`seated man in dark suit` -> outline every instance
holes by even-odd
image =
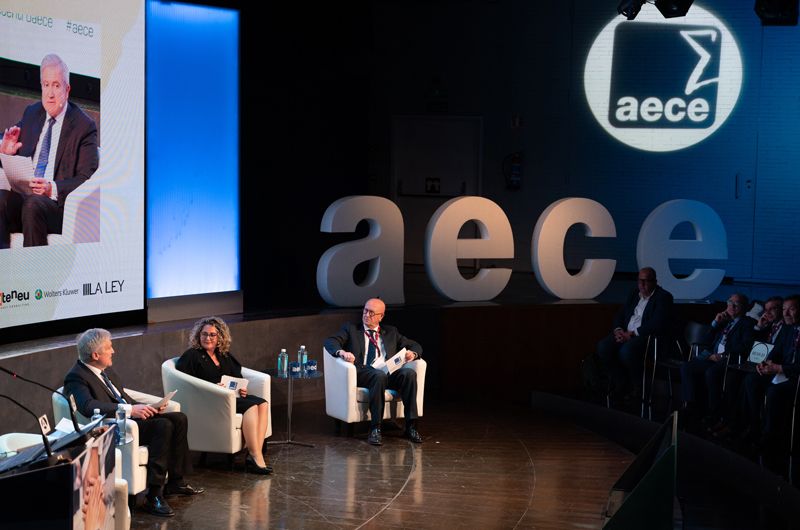
[[[779,332],[783,325],[782,311],[783,299],[781,296],[772,296],[764,303],[764,311],[759,318],[754,328],[754,339],[758,341],[774,344]]]
[[[777,440],[776,436],[788,414],[800,374],[800,319],[800,295],[792,295],[785,299],[783,305],[784,325],[775,342],[775,346],[765,361],[757,367],[757,373],[749,374],[745,380],[745,392],[747,399],[749,419],[749,436],[754,440],[759,440],[768,449],[774,449]],[[765,394],[766,400],[763,420],[760,414]]]
[[[658,286],[655,270],[646,266],[639,271],[637,289],[633,290],[615,318],[613,332],[597,343],[597,355],[609,370],[613,394],[619,397],[633,397],[641,395],[640,383],[642,375],[644,354],[648,335],[662,335],[668,332],[670,320],[672,314],[673,298],[669,292]]]
[[[369,404],[371,423],[368,443],[375,445],[382,445],[381,426],[385,404],[384,393],[386,388],[398,390],[404,406],[405,416],[405,436],[413,442],[421,443],[422,439],[416,429],[417,409],[417,389],[416,372],[409,368],[400,368],[390,375],[382,370],[373,367],[373,363],[390,358],[403,348],[407,350],[405,357],[408,362],[421,357],[422,349],[419,344],[401,335],[395,327],[380,325],[385,315],[385,304],[380,299],[369,299],[364,306],[361,323],[346,323],[338,333],[328,338],[324,344],[326,350],[332,355],[355,364],[357,376],[356,386],[368,388],[369,394]]]
[[[138,403],[129,396],[114,371],[110,369],[114,353],[110,332],[95,327],[78,336],[77,345],[79,359],[65,377],[64,392],[74,396],[79,412],[89,418],[95,409],[99,409],[102,414],[113,415],[121,403],[129,416],[138,423],[140,441],[149,447],[147,476],[148,490],[145,507],[152,515],[171,516],[175,513],[163,497],[172,494],[192,495],[203,493],[204,489],[192,487],[183,481],[184,473],[190,468],[187,438],[187,417],[181,412],[165,413],[145,404]],[[169,483],[164,484],[169,472]]]
[[[706,384],[708,395],[708,413],[707,420],[713,424],[720,421],[723,388],[723,379],[725,375],[726,363],[730,358],[734,364],[746,360],[752,346],[755,321],[745,314],[749,308],[749,301],[745,295],[736,293],[730,296],[727,302],[726,310],[717,314],[711,324],[714,329],[714,338],[711,348],[700,351],[695,358],[681,366],[682,384],[682,395],[685,407],[690,414],[695,412],[696,378],[703,377]],[[728,395],[737,396],[738,382],[735,374],[729,372]]]
[[[33,158],[34,177],[30,182],[29,193],[21,194],[11,190],[0,190],[0,249],[9,248],[11,232],[23,231],[25,247],[47,245],[47,233],[61,233],[65,201],[69,194],[94,174],[99,164],[96,123],[75,104],[68,102],[70,90],[69,71],[65,63],[55,53],[43,57],[40,70],[42,101],[25,108],[21,121],[5,130],[0,148],[0,153]]]

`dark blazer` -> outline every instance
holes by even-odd
[[[746,360],[751,350],[754,339],[754,328],[756,321],[750,317],[746,316],[742,316],[735,324],[733,328],[729,331],[725,344],[724,354],[728,356],[732,362],[737,361],[736,356],[740,357],[742,361]],[[727,324],[714,328],[715,333],[712,344],[715,344],[719,337],[723,332]],[[705,350],[709,353],[700,357],[702,358],[707,357],[716,351]]]
[[[774,345],[778,339],[780,335],[780,331],[785,327],[781,317],[777,322],[768,324],[765,328],[758,330],[754,328],[753,339],[757,341],[766,342],[770,342]],[[772,329],[776,327],[778,331],[774,337],[772,337],[772,341],[769,341]]]
[[[99,164],[97,136],[97,128],[95,122],[73,103],[68,101],[68,106],[64,119],[55,157],[54,180],[57,184],[59,207],[63,208],[65,199],[68,194],[93,175]],[[17,154],[21,156],[32,157],[35,152],[41,132],[45,123],[46,111],[40,101],[26,108],[21,119],[17,124],[21,131],[19,140],[22,144]]]
[[[363,323],[346,323],[336,334],[325,340],[324,347],[331,355],[336,356],[337,350],[344,350],[353,353],[355,357],[355,366],[364,367],[365,349],[365,339]],[[380,336],[385,350],[383,353],[387,359],[403,348],[413,351],[421,357],[422,349],[418,343],[400,334],[395,327],[381,324],[380,328]]]
[[[672,316],[673,297],[670,293],[657,285],[643,312],[641,324],[637,331],[639,336],[656,335],[661,335],[670,332],[670,320]],[[614,329],[619,328],[626,330],[631,317],[640,300],[638,289],[634,289],[628,297],[624,305],[617,314],[614,321]]]
[[[185,373],[212,383],[219,383],[222,376],[225,375],[238,378],[242,378],[241,364],[230,354],[223,355],[218,353],[217,357],[220,363],[218,368],[204,350],[191,348],[183,353],[176,363],[176,369]]]
[[[784,325],[778,335],[773,349],[767,359],[782,365],[783,373],[789,378],[793,378],[800,375],[800,351],[797,351],[795,343],[795,333],[797,333],[798,326],[790,326]]]
[[[107,414],[115,412],[118,404],[108,388],[86,365],[78,361],[71,369],[65,377],[64,384],[64,394],[73,394],[79,412],[87,418],[92,416],[94,409],[99,409],[102,414]],[[121,381],[112,369],[108,368],[104,371],[125,400],[130,404],[138,403],[125,392]]]

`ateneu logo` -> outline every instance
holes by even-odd
[[[121,293],[123,288],[124,280],[114,280],[105,282],[83,283],[83,295],[85,296],[101,294],[106,294]]]
[[[655,7],[646,3],[636,20],[630,22],[618,16],[603,29],[594,42],[588,56],[584,76],[584,87],[592,113],[607,132],[622,142],[639,149],[662,152],[681,149],[698,143],[718,129],[731,113],[739,96],[742,82],[742,65],[739,50],[733,37],[723,23],[708,12],[694,4],[687,17],[664,19]]]
[[[30,292],[13,290],[9,292],[0,291],[0,305],[16,302],[30,301]]]

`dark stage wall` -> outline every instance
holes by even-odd
[[[391,308],[386,322],[396,326],[405,334],[420,342],[429,366],[426,381],[426,400],[527,402],[533,390],[573,395],[579,387],[580,362],[592,351],[597,340],[610,331],[612,318],[619,305],[588,302],[580,304],[500,305]],[[229,321],[234,341],[232,350],[243,365],[260,370],[274,368],[279,348],[286,348],[291,357],[302,342],[321,364],[323,341],[346,320],[359,318],[358,312],[332,311],[315,315],[245,320],[232,316]],[[114,368],[130,388],[162,396],[161,365],[164,360],[180,355],[186,348],[191,321],[135,329],[113,330],[115,351]],[[67,338],[60,342],[28,343],[2,347],[0,365],[57,388],[77,357],[73,339]],[[50,393],[1,374],[0,392],[15,397],[38,414],[46,413],[52,418]],[[33,419],[8,404],[0,408],[0,433],[34,431]],[[295,401],[324,400],[323,379],[295,385]],[[685,305],[679,307],[680,318],[707,321],[715,310],[711,306]],[[272,379],[272,406],[275,414],[284,414],[286,387],[284,382]]]

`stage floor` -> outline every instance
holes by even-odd
[[[192,483],[207,488],[202,496],[169,498],[178,515],[168,520],[137,511],[132,514],[132,528],[212,528],[217,529],[314,528],[601,528],[609,489],[631,461],[634,455],[592,432],[527,409],[490,410],[462,404],[427,405],[419,427],[426,441],[419,446],[399,437],[400,432],[385,432],[383,447],[366,445],[363,432],[350,437],[335,435],[333,420],[324,415],[324,401],[297,404],[292,422],[296,440],[313,443],[315,448],[281,445],[269,447],[269,456],[276,473],[268,478],[242,473],[240,457],[230,472],[225,458],[217,455],[187,478]],[[285,410],[277,410],[274,439],[281,439]]]

